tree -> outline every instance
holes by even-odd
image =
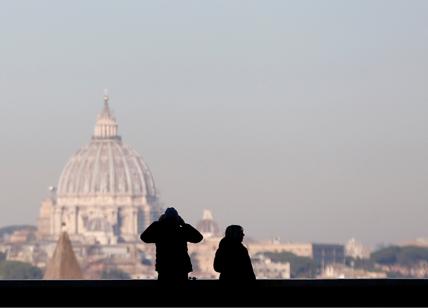
[[[428,262],[428,248],[423,247],[411,246],[405,246],[401,247],[397,246],[391,246],[379,250],[372,253],[370,258],[373,262],[386,265],[401,264],[399,265],[410,266],[416,264],[422,261]]]
[[[400,251],[400,247],[396,246],[388,246],[390,247],[383,248],[379,250],[372,253],[370,257],[370,259],[374,261],[376,263],[388,265],[395,264],[397,261],[397,255],[398,255]]]
[[[402,247],[400,252],[398,256],[397,257],[397,263],[404,265],[411,265],[416,264],[422,261],[428,262],[428,249],[423,247],[411,246],[405,246],[407,247]]]
[[[0,252],[0,262],[2,262],[6,260],[6,258],[7,254],[4,252]]]
[[[0,263],[0,279],[16,279],[20,280],[31,279],[42,279],[43,275],[42,270],[37,267],[33,266],[28,263],[16,261],[4,261]]]

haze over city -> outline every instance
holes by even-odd
[[[369,245],[403,241],[428,236],[426,224],[428,192],[427,84],[428,60],[428,1],[210,1],[98,1],[0,1],[0,97],[2,105],[0,139],[2,151],[0,184],[1,226],[13,224],[35,224],[41,200],[48,194],[47,186],[56,185],[62,169],[71,155],[90,140],[97,115],[102,108],[104,89],[109,88],[110,104],[119,124],[119,135],[143,156],[152,173],[163,204],[178,208],[185,219],[192,223],[200,219],[203,209],[211,209],[222,228],[235,222],[244,226],[247,236],[259,239],[280,237],[282,241],[343,242],[353,237]]]

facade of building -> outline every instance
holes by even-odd
[[[323,272],[316,278],[323,279],[372,279],[387,278],[387,273],[379,271],[373,272],[375,271],[369,271],[361,269],[355,269],[351,267],[348,267],[342,264],[332,264],[326,266]]]
[[[104,108],[97,118],[94,132],[89,144],[84,146],[74,153],[65,166],[59,179],[58,186],[50,188],[50,195],[42,202],[38,222],[38,239],[56,241],[59,237],[62,231],[67,231],[72,241],[87,244],[113,245],[119,243],[139,242],[139,235],[151,222],[159,217],[161,211],[153,178],[148,167],[140,155],[132,148],[124,143],[118,133],[118,124],[109,107],[109,97],[104,95]]]
[[[346,243],[345,248],[345,253],[346,255],[355,259],[369,259],[370,257],[370,253],[371,253],[370,249],[366,247],[355,239],[353,238],[352,238]]]
[[[259,242],[248,243],[248,247],[249,253],[254,255],[258,253],[267,252],[279,253],[282,252],[289,252],[302,257],[308,257],[312,258],[313,254],[312,243],[281,243],[278,241],[261,241]]]
[[[344,245],[336,244],[312,244],[312,248],[313,258],[316,263],[323,271],[327,265],[336,264],[345,264],[345,249]]]
[[[252,259],[251,257],[253,269],[257,279],[290,279],[291,275],[291,268],[289,262],[281,263],[277,263],[273,262],[267,257],[262,254],[254,256]]]

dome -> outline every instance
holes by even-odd
[[[203,212],[203,216],[201,222],[200,220],[196,227],[203,235],[205,239],[213,236],[218,236],[219,232],[219,228],[217,223],[214,221],[213,216],[210,210],[206,209]]]
[[[156,199],[156,191],[152,175],[142,157],[132,148],[122,142],[121,138],[117,133],[117,123],[109,108],[107,95],[104,98],[104,110],[98,115],[93,136],[89,144],[79,149],[69,160],[62,172],[59,180],[57,192],[58,198],[75,197],[125,196],[140,197],[144,197],[149,202]]]
[[[58,187],[58,197],[73,196],[121,195],[141,196],[151,198],[156,196],[156,193],[152,176],[141,156],[133,149],[119,140],[92,140],[88,145],[81,148],[72,156],[64,168],[60,177]]]
[[[122,142],[122,138],[117,134],[118,128],[117,121],[110,110],[108,102],[110,97],[104,95],[104,107],[97,118],[95,128],[90,142],[74,153],[66,164],[60,176],[57,188],[50,187],[50,197],[42,203],[38,223],[39,237],[49,241],[57,239],[63,231],[67,231],[72,240],[84,244],[114,245],[120,243],[140,243],[139,235],[160,215],[161,208],[151,172],[142,158],[134,149]]]

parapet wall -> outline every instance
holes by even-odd
[[[226,285],[217,280],[194,280],[178,286],[165,285],[155,280],[112,280],[32,281],[0,281],[0,291],[2,295],[2,306],[100,306],[110,307],[115,306],[123,307],[142,306],[186,306],[190,307],[219,306],[279,306],[283,307],[292,306],[428,306],[428,280],[396,279],[370,279],[349,280],[258,280],[251,284],[241,285],[237,283]]]

